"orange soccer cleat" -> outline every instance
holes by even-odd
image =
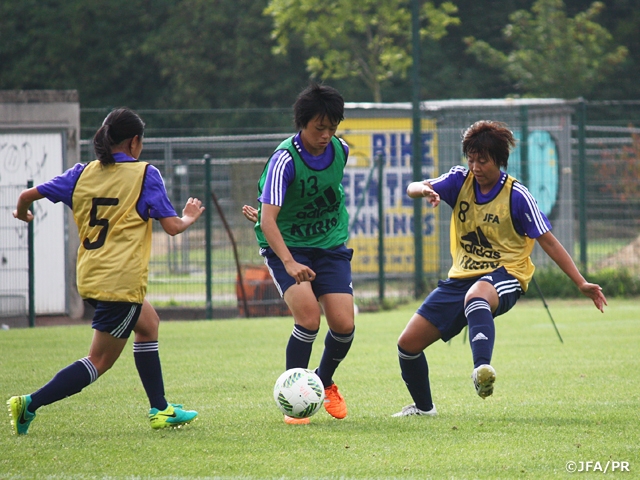
[[[347,415],[347,408],[345,400],[338,390],[337,386],[335,383],[324,389],[325,396],[324,403],[325,408],[330,415],[338,419],[344,419]]]

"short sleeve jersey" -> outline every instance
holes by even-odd
[[[152,165],[148,165],[139,199],[136,205],[136,209],[142,218],[146,220],[150,218],[158,219],[178,216],[167,195],[163,179],[158,169]],[[73,210],[72,199],[73,192],[77,181],[87,164],[78,163],[72,168],[44,183],[37,186],[38,192],[54,203],[62,202]],[[113,155],[117,163],[122,162],[135,162],[136,160],[122,153],[117,153]]]
[[[472,174],[465,167],[453,167],[449,172],[428,181],[445,202],[453,208],[451,224],[451,252],[453,259],[453,264],[448,276],[452,278],[466,278],[488,273],[503,265],[518,280],[526,292],[534,270],[530,257],[534,240],[551,229],[550,223],[546,217],[539,209],[535,200],[526,188],[514,178],[503,172],[497,184],[486,194],[482,194]]]
[[[277,149],[272,155],[268,163],[267,173],[262,190],[258,198],[259,202],[278,206],[282,207],[283,203],[288,187],[293,183],[296,172],[292,155],[290,151],[286,149]],[[311,165],[317,170],[325,170],[333,161],[335,152],[333,142],[330,143],[322,154],[317,156],[313,156],[306,150],[300,137],[300,132],[293,137],[292,143],[294,147],[306,164]],[[347,159],[349,155],[349,148],[345,141],[336,137],[339,141]]]
[[[255,228],[258,244],[265,249],[268,245],[261,228],[260,218],[263,204],[269,204],[281,207],[277,222],[286,245],[292,247],[331,248],[344,243],[348,236],[348,214],[344,202],[344,191],[341,183],[348,156],[348,147],[343,140],[334,136],[322,155],[314,156],[306,152],[299,133],[285,141],[278,147],[267,163],[259,182],[259,218]]]
[[[167,196],[160,173],[146,162],[139,162],[123,154],[115,154],[116,163],[104,166],[97,160],[85,165],[78,164],[59,176],[37,187],[39,192],[54,203],[60,201],[71,207],[78,229],[80,240],[77,265],[77,284],[81,297],[104,301],[118,301],[134,303],[142,303],[146,294],[149,260],[151,245],[151,218],[163,218],[177,215]]]

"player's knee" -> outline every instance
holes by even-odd
[[[421,352],[423,349],[415,339],[405,331],[398,338],[397,346],[406,352],[417,353]]]
[[[355,329],[355,323],[353,318],[343,317],[338,319],[332,318],[331,319],[327,318],[327,324],[331,330],[338,334],[345,335],[353,333]]]
[[[107,372],[115,363],[118,357],[114,358],[110,356],[98,356],[100,357],[90,355],[89,359],[96,369],[98,373],[98,376],[100,376]]]
[[[135,342],[151,341],[155,341],[158,339],[159,327],[159,317],[147,317],[143,319],[141,318],[136,325],[133,330],[135,334]]]
[[[320,318],[314,319],[316,318],[295,318],[295,324],[305,328],[306,329],[311,331],[315,331],[319,330],[320,326]]]

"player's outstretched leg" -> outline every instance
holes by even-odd
[[[11,423],[13,428],[13,433],[19,435],[24,435],[28,433],[28,429],[32,421],[36,416],[36,414],[29,412],[28,407],[31,402],[31,395],[24,395],[22,396],[12,396],[7,402],[7,404],[11,419]]]
[[[469,339],[475,368],[486,364],[490,364],[495,341],[495,327],[493,315],[488,301],[482,298],[474,297],[467,302],[465,306],[465,316],[466,314],[469,330]]]
[[[496,379],[496,373],[494,369],[491,365],[485,364],[475,368],[472,374],[472,377],[477,394],[483,399],[493,394],[494,387],[494,383]]]
[[[335,418],[342,419],[347,416],[347,407],[346,402],[332,379],[333,375],[341,362],[347,355],[353,342],[355,331],[355,327],[352,331],[346,334],[341,334],[329,329],[325,338],[325,347],[319,367],[316,369],[316,373],[320,378],[325,386],[325,396],[324,405],[327,412]]]
[[[398,355],[402,378],[414,402],[414,403],[403,408],[402,411],[391,416],[396,417],[400,417],[414,415],[428,415],[433,416],[437,414],[432,399],[429,380],[429,368],[424,352],[412,353],[405,350],[398,345]]]

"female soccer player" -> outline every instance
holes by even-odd
[[[510,151],[515,145],[513,134],[502,122],[480,121],[470,126],[463,134],[463,153],[468,161],[468,169],[458,166],[437,178],[409,184],[407,194],[412,198],[425,197],[435,208],[442,199],[453,208],[451,220],[451,251],[453,262],[448,279],[440,282],[435,290],[431,292],[410,320],[398,340],[398,354],[403,379],[414,402],[392,416],[437,415],[430,390],[428,365],[423,350],[438,340],[448,341],[468,325],[474,368],[472,375],[477,394],[483,399],[493,393],[496,372],[490,364],[495,340],[494,318],[509,311],[527,288],[535,270],[530,256],[536,240],[541,247],[586,296],[592,299],[596,307],[602,311],[606,301],[599,285],[588,283],[580,273],[568,253],[551,232],[550,223],[524,185],[500,169],[506,168]]]
[[[334,372],[351,347],[355,332],[351,264],[353,251],[345,246],[348,235],[348,216],[341,182],[348,155],[348,146],[334,135],[344,116],[344,100],[336,90],[328,86],[312,84],[299,95],[294,105],[294,120],[299,132],[281,143],[267,163],[259,182],[258,210],[244,205],[243,212],[248,219],[256,221],[255,232],[263,256],[276,286],[293,314],[294,327],[286,349],[286,368],[308,367],[313,344],[319,330],[322,306],[329,328],[325,341],[324,352],[316,372],[325,386],[325,409],[335,418],[341,419],[347,416],[346,402],[333,381]],[[309,419],[298,419],[284,415],[284,421],[289,424],[307,424]]]
[[[23,191],[19,197],[14,217],[29,223],[34,218],[28,207],[35,201],[46,198],[55,203],[61,201],[72,209],[79,233],[80,243],[77,259],[77,284],[80,295],[96,308],[92,324],[94,333],[88,356],[81,359],[61,370],[44,386],[32,394],[12,397],[7,401],[15,434],[26,434],[38,408],[78,393],[111,368],[120,355],[132,331],[136,333],[133,345],[135,363],[150,403],[149,420],[153,429],[178,426],[191,422],[198,414],[194,411],[183,410],[181,405],[166,402],[158,348],[159,317],[153,307],[145,300],[151,244],[152,225],[151,218],[157,219],[168,234],[175,235],[184,231],[198,219],[204,209],[198,199],[190,197],[185,206],[182,217],[178,217],[168,198],[160,172],[148,163],[137,161],[143,149],[144,121],[134,112],[124,107],[110,112],[92,139],[98,160],[85,164],[78,164],[50,181]]]

